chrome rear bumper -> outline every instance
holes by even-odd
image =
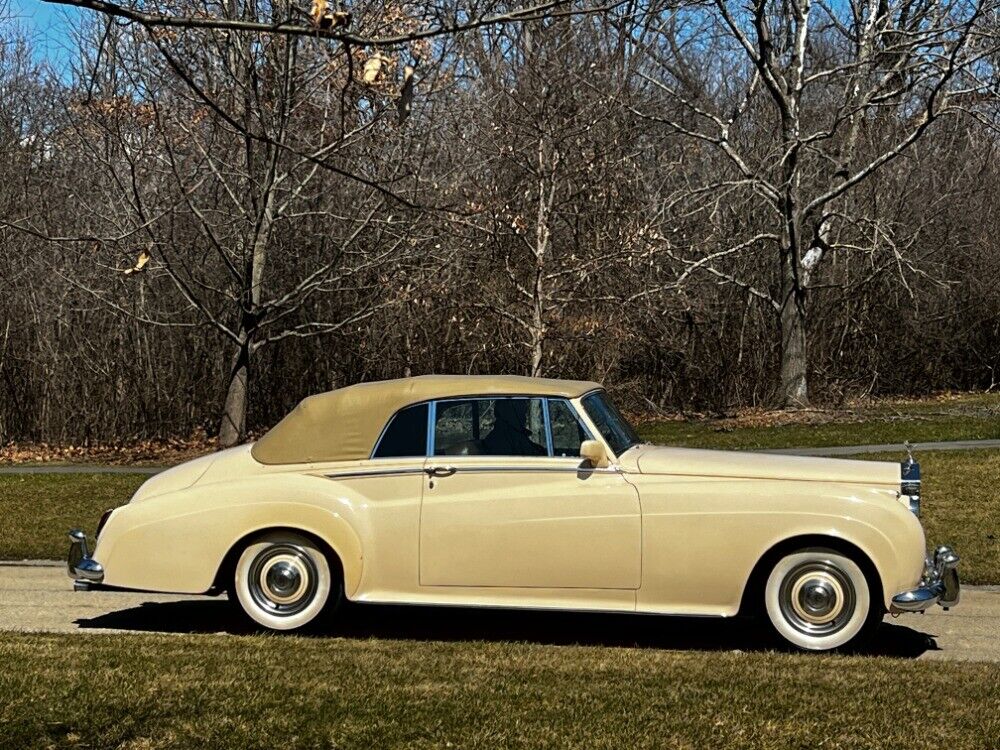
[[[76,529],[69,532],[69,537],[71,542],[67,561],[68,575],[74,579],[74,590],[89,590],[93,585],[102,583],[104,578],[104,570],[102,565],[90,556],[85,532]]]
[[[924,573],[917,587],[897,594],[893,597],[890,612],[895,614],[905,612],[921,612],[937,604],[946,610],[958,604],[960,597],[960,584],[957,567],[960,558],[950,547],[942,546],[936,549],[932,555],[926,558]]]

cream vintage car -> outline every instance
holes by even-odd
[[[342,601],[614,611],[726,617],[759,611],[785,641],[800,649],[829,650],[860,642],[888,612],[909,612],[958,602],[957,556],[945,546],[927,557],[919,513],[919,467],[911,460],[902,464],[676,448],[643,444],[598,383],[515,377],[427,376],[355,385],[308,398],[257,442],[191,461],[152,477],[124,505],[103,515],[91,557],[84,533],[72,531],[68,566],[77,588],[228,594],[254,622],[277,631],[302,628]]]

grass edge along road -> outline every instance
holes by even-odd
[[[0,635],[0,745],[27,750],[55,747],[229,748],[552,747],[619,748],[626,740],[629,747],[732,747],[751,748],[828,747],[986,748],[1000,746],[1000,688],[995,665],[979,663],[928,663],[878,657],[826,657],[760,652],[684,652],[609,646],[563,646],[529,643],[205,635]]]

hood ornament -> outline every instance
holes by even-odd
[[[908,457],[908,463],[912,464],[916,463],[913,454],[913,450],[914,446],[909,440],[905,440],[903,445]]]

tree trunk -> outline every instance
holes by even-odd
[[[223,412],[219,433],[219,443],[221,448],[227,448],[232,447],[242,442],[246,434],[246,417],[248,398],[249,358],[249,343],[244,343],[239,349],[233,361]]]
[[[542,373],[542,367],[544,359],[544,352],[543,343],[544,339],[543,328],[536,323],[536,327],[532,332],[532,337],[531,345],[532,355],[530,369],[530,375],[533,377],[539,377]]]
[[[808,406],[808,384],[807,379],[808,359],[803,292],[789,289],[783,296],[780,314],[781,342],[781,384],[783,407],[788,408]]]
[[[542,374],[544,358],[544,343],[547,331],[545,312],[548,293],[545,287],[545,275],[548,250],[551,237],[551,228],[550,223],[556,188],[556,172],[560,159],[559,151],[546,147],[546,137],[541,137],[538,143],[538,199],[535,243],[533,248],[534,258],[534,276],[532,288],[532,315],[530,335],[531,362],[530,375],[536,378]]]

